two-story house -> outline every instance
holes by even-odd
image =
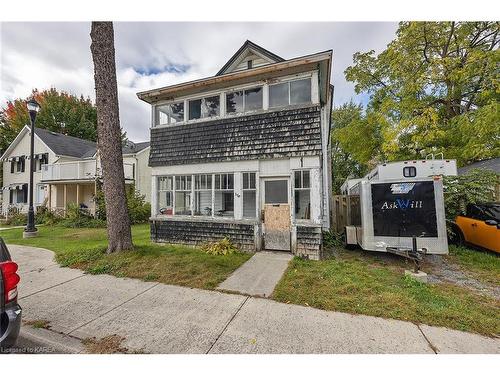
[[[35,127],[34,148],[35,157],[34,174],[34,207],[43,205],[54,211],[64,214],[66,208],[69,203],[76,203],[82,207],[86,207],[91,214],[95,214],[95,207],[94,198],[97,186],[97,182],[101,176],[100,162],[97,150],[97,143]],[[20,132],[1,157],[3,163],[2,213],[8,216],[9,210],[13,208],[22,212],[26,212],[28,208],[28,196],[30,157],[30,126],[25,126]],[[146,200],[150,202],[151,184],[151,171],[148,166],[149,152],[149,142],[138,143],[128,142],[123,148],[124,171],[127,184],[134,184],[136,189],[146,196]]]
[[[330,169],[329,140],[333,87],[330,83],[332,50],[286,60],[247,40],[215,76],[138,93],[138,97],[152,106],[151,145],[149,164],[152,169],[152,191],[151,236],[153,241],[189,244],[196,244],[228,237],[243,249],[254,251],[266,249],[287,251],[319,260],[322,250],[322,230],[330,227],[331,174]]]

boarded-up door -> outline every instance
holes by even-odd
[[[288,200],[288,180],[284,179],[282,180],[266,180],[264,183],[264,221],[265,235],[264,239],[265,249],[270,250],[279,250],[290,251],[290,206]]]

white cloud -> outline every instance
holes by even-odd
[[[345,81],[343,72],[352,62],[352,56],[356,51],[383,50],[393,37],[398,24],[392,23],[223,23],[115,23],[115,41],[121,124],[131,139],[136,141],[147,140],[150,117],[149,106],[138,99],[136,92],[214,75],[247,38],[286,59],[330,49],[334,51],[332,81],[335,86],[335,105],[351,100],[361,101],[361,97],[355,95],[352,84]],[[52,87],[94,98],[93,66],[90,51],[90,23],[2,23],[0,30],[1,36],[0,105],[4,106],[7,100],[28,96],[33,88],[43,89]],[[173,65],[190,67],[184,73],[165,72],[165,67]],[[150,75],[140,74],[141,70],[159,73]]]

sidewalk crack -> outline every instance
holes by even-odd
[[[419,324],[415,324],[423,336],[424,338],[427,342],[429,346],[433,351],[436,355],[437,353],[438,355],[439,351],[432,343],[425,334],[421,328]]]
[[[62,282],[37,291],[27,295],[23,295],[23,296],[18,299],[21,300],[22,300],[29,297],[34,295],[45,291],[56,287],[72,281],[82,277],[86,275],[84,274],[78,276],[68,280]]]
[[[210,352],[213,348],[220,338],[224,333],[227,329],[230,324],[231,323],[242,308],[249,298],[252,298],[249,296],[247,296],[239,306],[235,313],[232,316],[226,324],[222,330],[205,354],[209,354]]]
[[[115,306],[109,310],[98,316],[73,329],[66,333],[69,335],[72,333],[85,326],[106,315],[120,307],[129,302],[148,291],[155,287],[159,285],[159,283],[156,283],[156,284],[146,289],[132,297],[125,301]]]

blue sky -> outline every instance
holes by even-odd
[[[131,140],[138,141],[149,140],[150,108],[136,97],[136,92],[214,75],[244,42],[249,39],[286,59],[326,50],[333,49],[333,64],[332,81],[335,86],[334,104],[339,105],[350,100],[366,104],[368,96],[355,94],[352,84],[345,80],[343,72],[352,62],[352,56],[355,52],[373,50],[380,53],[394,37],[398,24],[379,22],[249,23],[192,23],[170,22],[124,23],[115,23],[115,41],[121,124]],[[52,87],[94,98],[93,68],[90,50],[90,23],[0,23],[0,105],[4,106],[7,100],[28,96],[32,88],[44,89]]]

